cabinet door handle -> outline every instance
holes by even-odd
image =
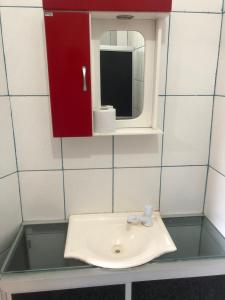
[[[82,70],[83,80],[83,91],[86,92],[87,90],[86,74],[86,66],[82,66]]]

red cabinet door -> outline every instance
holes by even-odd
[[[53,130],[54,137],[92,136],[92,118],[91,95],[90,62],[90,44],[89,17],[89,13],[69,12],[49,12],[45,14],[45,24],[47,49],[49,80]]]

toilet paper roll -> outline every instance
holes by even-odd
[[[100,109],[96,110],[94,110],[94,124],[95,132],[98,133],[107,133],[114,132],[115,130],[116,112],[116,110],[111,106],[102,106]]]

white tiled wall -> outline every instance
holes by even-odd
[[[205,209],[205,213],[214,224],[225,237],[225,167],[225,100],[225,19],[223,18],[220,49],[218,65],[218,69],[216,87],[216,96],[214,100],[213,120],[212,125],[212,131],[211,144],[210,155],[208,180],[206,198]]]
[[[161,207],[161,212],[163,215],[190,214],[198,214],[202,213],[204,198],[205,187],[207,167],[205,166],[198,166],[192,167],[186,166],[188,167],[173,167],[163,168],[162,175]]]
[[[61,144],[60,139],[52,137],[51,119],[50,112],[49,97],[39,96],[32,97],[29,96],[25,97],[11,97],[13,120],[14,120],[15,136],[17,151],[18,165],[20,170],[36,170],[61,169],[62,167],[61,152]]]
[[[5,54],[7,67],[7,71],[9,90],[10,95],[44,95],[48,94],[48,86],[46,61],[44,29],[44,17],[42,8],[29,8],[5,7],[1,8],[2,28]]]
[[[65,171],[65,182],[66,204],[66,215],[86,213],[97,213],[112,212],[112,169],[91,169],[89,170],[70,170]]]
[[[205,165],[208,163],[209,145],[211,121],[213,97],[209,96],[197,97],[199,96],[172,96],[167,98],[165,116],[164,140],[163,157],[163,165],[169,166],[180,165]]]
[[[114,188],[115,192],[114,197],[114,205],[115,211],[119,212],[126,211],[143,211],[144,205],[148,203],[152,204],[154,209],[159,210],[159,196],[160,188],[159,190],[160,180],[160,168],[121,168],[119,169],[115,169],[114,173]]]
[[[223,0],[196,0],[173,0],[173,6],[172,4],[173,11],[189,11],[198,12],[196,11],[203,12],[221,12],[222,4]]]
[[[22,220],[21,217],[21,211],[19,194],[18,187],[18,181],[17,174],[13,174],[13,175],[0,179],[0,203],[1,207],[0,212],[0,253],[7,249],[10,245],[11,242],[15,235]]]
[[[24,220],[28,221],[35,220],[55,220],[64,218],[64,207],[63,184],[63,176],[61,171],[34,171],[32,172],[21,172],[20,175],[21,199],[22,199],[23,214]]]
[[[12,119],[11,114],[11,106],[9,97],[4,95],[8,95],[8,91],[5,68],[3,46],[1,32],[0,35],[0,266],[15,235],[22,220],[18,180],[16,158],[16,154],[14,144],[14,136]]]
[[[216,91],[217,95],[225,95],[225,22],[223,19],[222,28],[221,42],[220,49],[220,53],[218,70],[217,79],[217,89]]]
[[[216,68],[218,50],[220,26],[220,15],[215,14],[187,13],[174,13],[171,18],[170,31],[169,51],[168,70],[168,80],[167,92],[168,94],[191,95],[212,95],[214,92],[214,84]]]
[[[225,200],[224,202],[225,194],[225,176],[210,168],[208,178],[207,192],[205,208],[205,212],[206,216],[210,219],[223,235],[225,236]]]
[[[49,103],[43,15],[39,0],[24,0],[20,2],[23,7],[9,7],[19,5],[17,0],[0,0],[2,28],[10,101],[11,101],[21,193],[22,212],[24,220],[62,219],[73,213],[88,213],[134,210],[141,210],[146,202],[152,202],[156,210],[160,208],[163,214],[191,214],[201,213],[203,209],[204,195],[208,160],[211,120],[215,78],[219,41],[222,0],[211,1],[201,0],[174,0],[173,9],[170,20],[167,17],[164,38],[160,86],[160,125],[164,130],[164,136],[151,136],[90,138],[52,139]],[[4,74],[0,74],[3,79],[0,86],[0,96],[8,93]],[[12,142],[12,132],[4,125],[5,139]],[[4,63],[3,52],[0,51],[0,62]],[[219,73],[224,71],[219,69]]]
[[[11,117],[11,112],[9,98],[7,97],[0,97],[0,137],[2,137],[2,139],[0,145],[0,178],[16,171],[16,166],[15,153],[13,137],[13,131]]]

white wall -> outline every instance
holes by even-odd
[[[9,90],[2,91],[2,95],[7,95],[11,101],[18,166],[23,218],[27,221],[31,220],[62,219],[70,214],[135,210],[142,210],[144,203],[150,202],[164,214],[200,214],[203,210],[204,196],[209,148],[211,119],[219,40],[221,13],[221,0],[210,1],[200,0],[196,1],[180,0],[174,1],[173,12],[166,22],[167,27],[164,37],[159,104],[160,125],[164,130],[164,136],[108,137],[61,139],[52,139],[51,128],[43,16],[40,0],[1,0],[0,5],[5,57]],[[18,191],[16,187],[12,189],[15,195],[9,199],[18,203]],[[8,204],[0,200],[0,211],[8,209]],[[0,189],[6,189],[4,179],[0,179]],[[4,225],[9,219],[3,213],[1,221]],[[4,133],[4,139],[9,137],[10,133]],[[23,7],[18,8],[18,1]],[[15,174],[9,179],[14,180]],[[0,101],[7,101],[1,97]]]
[[[216,95],[214,101],[213,121],[212,126],[212,132],[211,145],[208,180],[205,209],[205,213],[214,224],[225,237],[225,20],[223,16],[220,51],[216,87]]]
[[[0,146],[0,266],[15,235],[22,220],[21,215],[21,211],[19,193],[18,178],[16,160],[14,142],[14,138],[11,114],[11,105],[8,93],[8,89],[6,77],[4,58],[2,43],[2,37],[0,33],[0,139],[1,137]]]

